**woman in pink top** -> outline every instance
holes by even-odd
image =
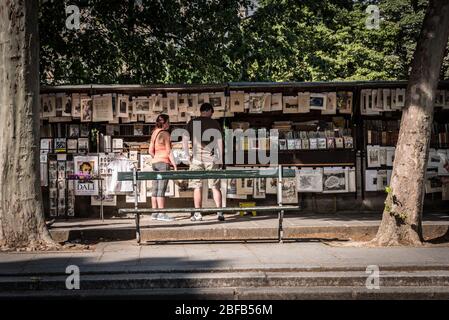
[[[174,160],[171,145],[170,134],[168,130],[169,128],[169,116],[165,114],[162,114],[157,117],[156,123],[156,127],[151,136],[149,152],[153,159],[152,163],[153,171],[169,171],[171,164],[175,170],[177,170],[177,166]],[[165,194],[168,182],[168,180],[154,180],[152,188],[152,209],[165,208]],[[171,221],[175,220],[164,213],[153,213],[151,218],[164,221]]]

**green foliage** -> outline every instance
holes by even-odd
[[[310,81],[406,79],[428,0],[400,0],[378,1],[346,0],[301,1],[287,0],[261,0],[257,11],[251,17],[241,18],[238,14],[240,6],[249,6],[250,0],[142,0],[142,7],[137,6],[135,0],[72,0],[70,4],[78,5],[82,11],[81,30],[67,30],[65,26],[65,5],[63,1],[47,1],[41,5],[40,13],[41,79],[44,84],[117,83],[217,83],[231,81]],[[380,30],[368,30],[364,24],[368,15],[365,10],[369,2],[378,4],[381,11]],[[445,57],[443,76],[449,77],[449,57]]]
[[[386,200],[384,204],[385,204],[385,206],[384,210],[392,216],[393,216],[402,223],[406,221],[407,215],[405,212],[397,212],[393,210],[393,205],[400,206],[401,204],[399,200],[397,198],[393,193],[393,188],[392,190],[391,186],[387,186],[385,190],[388,195]]]

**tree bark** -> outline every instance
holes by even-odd
[[[424,197],[424,184],[430,143],[434,109],[434,98],[438,83],[443,58],[449,35],[449,0],[430,0],[414,56],[411,73],[406,93],[406,102],[401,121],[399,139],[397,145],[389,194],[388,194],[382,220],[377,234],[371,243],[379,246],[400,245],[421,245],[423,240],[422,231],[422,216]]]
[[[0,248],[16,248],[25,247],[36,249],[54,244],[46,227],[43,212],[39,173],[39,61],[38,20],[38,0],[1,0],[0,5],[0,179]]]

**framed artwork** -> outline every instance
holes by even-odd
[[[53,94],[43,94],[45,95],[41,95],[41,104],[42,114],[44,118],[55,117],[56,115],[56,96]]]
[[[353,93],[351,92],[337,92],[337,109],[340,114],[352,114],[353,100]]]
[[[291,204],[298,203],[298,193],[296,187],[296,178],[285,178],[284,180],[283,178],[282,189],[282,203],[285,204]]]
[[[320,112],[323,114],[336,114],[337,110],[337,96],[336,92],[330,92],[326,94],[327,98],[326,105],[325,109]]]
[[[309,104],[309,108],[313,110],[326,110],[327,99],[327,95],[326,94],[318,93],[311,93],[310,96]]]
[[[377,170],[366,170],[365,173],[365,190],[368,191],[378,191],[378,175]]]
[[[93,113],[93,103],[91,98],[81,98],[81,122],[90,122],[92,121]]]
[[[384,191],[388,185],[388,177],[387,170],[378,170],[377,173],[377,190],[380,191]]]
[[[272,101],[272,97],[271,93],[263,93],[263,98],[262,96],[263,101],[262,102],[263,108],[263,112],[270,112],[271,110]]]
[[[129,113],[129,96],[127,95],[118,95],[117,98],[117,108],[116,113],[117,117],[128,117]]]
[[[271,97],[271,111],[282,111],[283,109],[283,98],[282,93],[273,93]]]
[[[249,113],[262,113],[263,111],[264,106],[264,102],[263,100],[264,94],[262,93],[250,93]]]
[[[380,146],[367,146],[367,164],[369,168],[376,167],[380,167]]]
[[[323,168],[323,193],[345,193],[349,191],[348,184],[348,171],[342,168]]]
[[[168,112],[167,110],[168,115],[176,115],[178,112],[178,94],[176,93],[167,93],[167,98]]]
[[[151,112],[151,99],[148,97],[134,97],[132,103],[133,101],[133,114],[138,115],[149,115]]]
[[[253,198],[256,199],[262,199],[266,198],[265,190],[266,188],[265,183],[266,185],[266,179],[264,178],[258,178],[256,179],[255,180],[253,194]]]
[[[220,93],[214,93],[209,95],[209,103],[214,107],[214,111],[217,110],[224,110],[225,108],[225,96],[223,92],[218,92]]]
[[[307,192],[317,192],[321,193],[323,190],[323,171],[322,167],[317,169],[307,169],[297,170],[297,176],[296,174],[297,184],[297,191],[306,193]]]
[[[383,97],[382,102],[383,100],[383,110],[386,111],[390,111],[392,110],[391,99],[391,89],[383,89],[382,91]]]
[[[400,109],[404,107],[405,107],[405,97],[406,89],[396,89],[396,98],[395,109],[401,110]]]
[[[310,93],[308,92],[299,92],[298,95],[298,113],[309,113],[310,111]]]
[[[282,109],[284,114],[294,113],[298,113],[298,96],[284,96],[283,99],[283,109]]]
[[[81,97],[86,98],[86,96],[82,96],[78,93],[73,93],[72,96],[72,103],[71,116],[74,118],[80,118],[81,116]]]
[[[73,96],[64,94],[62,97],[62,116],[65,117],[71,117],[72,115],[72,97]]]

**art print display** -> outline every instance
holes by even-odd
[[[67,142],[66,138],[55,138],[54,141],[54,149],[55,153],[65,153],[67,150]]]
[[[326,105],[325,109],[320,113],[324,114],[336,114],[337,110],[337,96],[336,92],[330,92],[326,94],[327,98]]]
[[[227,198],[232,199],[246,199],[247,197],[246,195],[238,193],[238,186],[242,183],[241,180],[243,179],[239,179],[233,178],[235,179],[228,179],[227,181],[226,188]],[[240,168],[228,167],[227,170],[237,170]]]
[[[122,152],[124,147],[123,139],[119,138],[114,138],[116,139],[112,139],[112,144],[113,152]]]
[[[161,94],[157,94],[157,95],[154,94],[150,97],[152,97],[152,111],[156,113],[159,113],[163,111],[162,96]]]
[[[380,167],[380,146],[367,146],[367,163],[369,168],[376,167]]]
[[[115,159],[115,155],[113,154],[100,153],[98,156],[99,158],[99,174],[102,175],[112,175],[112,170],[109,166],[111,162],[113,162]]]
[[[388,175],[387,170],[378,170],[377,173],[377,191],[385,191],[385,190],[388,185]]]
[[[53,94],[43,94],[45,95],[41,95],[41,104],[42,114],[44,118],[55,117],[56,117],[56,96]]]
[[[365,190],[368,191],[378,191],[378,175],[377,170],[366,170],[365,173]]]
[[[321,193],[323,190],[323,168],[318,168],[316,169],[306,169],[296,170],[297,172],[296,176],[297,182],[297,192],[316,192]]]
[[[225,108],[225,96],[223,92],[221,92],[219,93],[210,94],[209,97],[209,103],[214,107],[214,111],[217,110],[224,110]]]
[[[52,153],[53,151],[53,139],[45,138],[40,140],[40,152],[43,153]]]
[[[253,193],[252,197],[255,199],[264,199],[266,198],[265,189],[266,179],[264,178],[257,178],[255,179],[254,180],[254,186]]]
[[[90,122],[92,121],[93,113],[93,104],[92,99],[87,97],[88,98],[81,98],[80,102],[81,106],[81,122]]]
[[[78,93],[74,93],[73,95],[72,93],[72,103],[71,116],[74,118],[80,118],[81,116],[81,97],[86,98],[86,96],[82,96]]]
[[[198,95],[198,107],[199,107],[204,103],[209,103],[209,94],[207,93],[202,93]]]
[[[78,124],[72,124],[70,125],[69,126],[69,131],[68,136],[71,138],[76,138],[80,137],[80,128]]]
[[[271,111],[282,111],[283,109],[283,98],[282,93],[273,93],[271,97]]]
[[[167,110],[168,115],[176,115],[178,111],[178,94],[176,93],[167,93],[167,97],[168,111]]]
[[[386,165],[390,167],[392,167],[393,166],[395,153],[396,148],[394,147],[386,147]]]
[[[437,172],[428,171],[426,175],[425,189],[427,194],[436,193],[442,192],[443,188],[443,184],[440,175],[439,177]]]
[[[190,116],[195,116],[198,110],[199,110],[198,103],[198,94],[189,94],[187,98],[187,111]]]
[[[430,168],[438,168],[440,164],[441,158],[440,156],[435,149],[430,149],[429,151],[429,155],[427,167]]]
[[[93,108],[92,117],[92,121],[98,122],[109,121],[113,121],[113,101],[112,96],[111,94],[108,94],[104,95],[97,95],[93,97],[92,104],[92,110]]]
[[[309,113],[310,111],[310,93],[308,92],[299,92],[298,95],[298,113]]]
[[[343,137],[344,141],[344,147],[347,149],[352,149],[354,148],[353,137],[349,136],[345,136]]]
[[[323,168],[323,193],[343,193],[348,192],[348,171],[342,168]]]
[[[151,112],[151,99],[148,97],[133,97],[132,104],[133,102],[133,114],[140,115],[149,115]]]
[[[75,175],[77,175],[81,178],[82,177],[88,178],[89,177],[94,177],[98,176],[98,156],[74,156],[74,163]],[[75,194],[80,196],[81,195],[87,195],[91,196],[94,195],[98,195],[98,180],[77,180],[75,184]]]
[[[129,96],[127,95],[118,95],[117,98],[117,111],[116,115],[119,117],[128,117],[129,113]]]
[[[406,89],[396,89],[396,94],[395,109],[397,109],[397,110],[402,108],[405,107],[405,97]]]
[[[383,110],[386,111],[390,111],[392,110],[391,97],[391,89],[384,89],[382,90],[383,98]]]
[[[309,104],[309,108],[313,110],[326,110],[327,100],[327,96],[326,94],[318,93],[311,93],[310,96]]]
[[[445,152],[445,150],[438,150],[437,153],[440,158],[440,161],[438,165],[438,175],[443,176],[449,176],[449,160],[448,153]]]
[[[351,92],[337,92],[337,109],[340,114],[352,114],[353,104],[353,93]]]
[[[283,108],[282,110],[284,114],[293,113],[298,113],[298,97],[296,96],[284,96],[283,99]]]
[[[89,151],[89,139],[87,138],[78,138],[78,152],[81,153],[88,153]]]
[[[72,97],[73,96],[64,94],[62,97],[62,116],[65,117],[71,117],[72,115]]]
[[[296,178],[284,178],[282,181],[282,203],[285,204],[291,204],[298,203],[298,195],[296,183]]]

